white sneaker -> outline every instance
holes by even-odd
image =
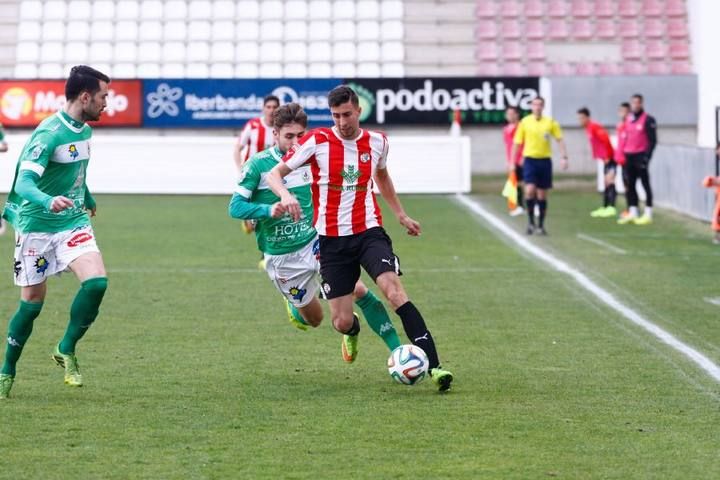
[[[516,217],[524,214],[525,212],[524,208],[519,206],[509,212],[509,215],[512,217]]]

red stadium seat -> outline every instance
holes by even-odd
[[[684,17],[687,13],[687,9],[685,4],[683,0],[667,0],[665,11],[666,15],[672,17]]]
[[[522,46],[519,42],[507,42],[503,44],[502,51],[502,55],[505,60],[518,60],[522,59],[523,55],[523,51]]]
[[[665,42],[661,40],[652,40],[646,42],[646,57],[652,59],[662,59],[666,58],[667,54],[667,46]]]
[[[571,16],[578,18],[585,18],[590,17],[593,13],[593,6],[586,0],[573,0],[571,7]]]
[[[647,73],[645,66],[641,63],[637,62],[626,62],[623,66],[623,73],[627,75],[641,75]]]
[[[676,59],[683,60],[690,58],[689,44],[685,41],[672,41],[670,45],[669,51],[671,59]]]
[[[673,61],[672,63],[671,72],[674,74],[684,75],[693,73],[692,68],[690,62],[686,61]]]
[[[535,60],[542,60],[546,58],[545,50],[545,46],[543,42],[529,42],[526,47],[526,54],[528,59]]]
[[[616,5],[612,1],[608,0],[598,0],[595,6],[594,13],[597,16],[602,18],[607,17],[612,17],[615,15]]]
[[[479,0],[477,4],[476,11],[476,15],[480,18],[490,18],[495,17],[497,13],[496,2],[493,0]]]
[[[619,64],[614,62],[603,62],[598,65],[598,74],[603,75],[618,75],[622,73],[622,70]]]
[[[619,14],[623,17],[637,17],[639,13],[639,6],[636,0],[620,0],[618,6],[618,10]]]
[[[523,76],[527,75],[527,71],[523,64],[519,62],[506,62],[503,66],[502,71],[504,75],[511,76]]]
[[[668,35],[672,38],[688,38],[688,32],[687,23],[685,19],[672,18],[668,22]]]
[[[547,66],[545,62],[529,62],[527,68],[527,74],[531,76],[543,76],[547,74],[548,70]]]
[[[538,18],[544,16],[545,6],[545,2],[541,0],[527,0],[524,6],[524,15],[529,18]]]
[[[641,59],[644,53],[641,45],[638,41],[634,40],[629,40],[622,43],[621,49],[622,55],[624,59]]]
[[[498,36],[497,23],[493,20],[480,20],[478,22],[476,32],[477,38],[484,39],[494,39]]]
[[[561,62],[559,63],[554,63],[551,67],[551,71],[553,75],[564,76],[568,76],[575,75],[576,69],[574,65],[570,63]]]
[[[549,38],[556,40],[564,40],[569,36],[569,32],[567,22],[563,19],[553,19],[550,21],[548,34]]]
[[[477,55],[478,59],[483,60],[498,60],[497,44],[494,42],[483,42],[478,45],[477,51]]]
[[[550,17],[563,18],[568,15],[568,6],[566,0],[551,0],[548,6],[548,13]]]
[[[596,23],[596,37],[603,39],[614,39],[617,34],[616,24],[615,24],[614,20],[606,19],[598,19]]]
[[[545,23],[541,20],[531,19],[526,22],[524,34],[526,38],[531,39],[539,39],[545,37]]]
[[[480,76],[500,76],[501,73],[499,65],[496,63],[488,63],[486,64],[479,64],[477,70],[477,74]]]
[[[515,18],[510,20],[503,20],[501,28],[501,33],[504,38],[516,39],[521,37],[523,33],[521,29],[520,24]]]
[[[595,64],[591,62],[581,62],[576,65],[576,74],[583,76],[592,76],[597,74],[597,68]]]
[[[646,38],[660,38],[664,36],[666,30],[662,20],[655,18],[648,18],[645,22],[643,32]]]
[[[637,20],[623,20],[620,24],[620,36],[624,38],[635,38],[639,37],[640,33],[640,28]]]
[[[503,17],[516,18],[521,15],[521,8],[519,2],[516,0],[503,0],[500,4],[500,13]]]
[[[589,20],[583,19],[573,21],[572,30],[572,37],[578,39],[584,40],[589,39],[593,37],[593,29],[592,25]]]
[[[662,61],[653,61],[648,64],[647,70],[649,74],[662,75],[670,74],[671,70],[670,65],[666,62]]]
[[[641,10],[643,14],[647,17],[659,17],[663,15],[664,11],[664,4],[659,0],[645,0],[642,4]]]

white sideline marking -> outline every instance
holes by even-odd
[[[715,305],[720,306],[720,297],[716,297],[712,298],[711,297],[708,297],[704,298],[704,300],[709,303]]]
[[[715,380],[720,382],[720,367],[699,351],[686,344],[670,333],[642,316],[616,299],[612,294],[595,283],[585,275],[565,262],[546,252],[515,231],[496,216],[488,211],[475,201],[462,194],[456,194],[457,201],[482,218],[514,242],[521,248],[548,264],[557,271],[564,273],[572,278],[580,285],[610,307],[632,322],[653,335],[661,341],[685,356],[707,373]]]
[[[597,238],[582,233],[578,233],[577,238],[590,242],[607,249],[613,252],[618,254],[623,255],[627,254],[627,251],[621,248],[615,246]]]
[[[158,267],[146,268],[141,267],[137,268],[113,267],[108,267],[109,273],[130,274],[228,274],[266,273],[258,268],[204,268],[200,267],[194,268],[190,267],[186,268],[169,267],[167,268]],[[487,272],[491,273],[506,272],[523,272],[524,268],[500,267],[460,267],[456,268],[448,267],[433,268],[403,268],[404,272],[429,273],[483,273]]]

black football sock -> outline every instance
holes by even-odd
[[[544,228],[544,224],[547,208],[547,200],[538,200],[539,212],[540,213],[539,218],[539,226],[540,228]]]
[[[409,300],[395,311],[401,319],[406,334],[413,344],[421,348],[428,356],[430,369],[437,368],[440,364],[433,337],[428,330],[421,314],[413,304]]]
[[[527,206],[527,212],[529,224],[533,226],[535,225],[534,214],[534,209],[536,202],[537,201],[533,198],[529,198],[526,200]]]
[[[351,327],[348,331],[344,332],[345,335],[351,336],[355,336],[359,334],[360,330],[360,325],[357,316],[353,315],[353,323]]]
[[[609,206],[615,207],[616,204],[617,194],[616,188],[614,184],[610,184],[606,189],[608,199],[607,200]]]

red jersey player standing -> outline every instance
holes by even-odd
[[[342,348],[353,358],[357,353],[357,337],[360,327],[353,313],[353,290],[363,268],[377,284],[390,304],[401,319],[407,336],[428,355],[431,378],[441,392],[449,389],[453,379],[452,373],[441,368],[434,341],[420,312],[409,299],[400,280],[400,263],[393,250],[391,240],[382,226],[382,216],[373,191],[375,183],[400,223],[411,236],[418,236],[421,232],[420,224],[407,215],[397,195],[387,169],[388,141],[384,134],[360,128],[359,120],[361,111],[357,94],[349,86],[341,85],[329,92],[328,101],[335,127],[313,129],[271,171],[267,178],[268,185],[279,198],[289,214],[297,221],[302,213],[298,201],[283,184],[283,177],[301,166],[309,164],[313,175],[312,185],[315,227],[319,234],[320,246],[320,270],[324,291],[329,303],[333,325],[336,330],[346,335]]]
[[[518,216],[524,214],[523,201],[523,188],[522,181],[523,177],[522,158],[522,146],[516,150],[515,157],[512,157],[513,143],[514,136],[520,120],[520,112],[517,107],[511,106],[506,109],[505,116],[508,123],[503,128],[503,137],[506,153],[506,160],[509,173],[514,173],[517,181],[517,205],[515,209],[510,212],[510,216]]]
[[[591,148],[593,158],[604,164],[604,183],[603,206],[591,212],[591,216],[597,218],[605,218],[614,217],[618,214],[615,206],[617,195],[615,184],[615,180],[617,165],[615,161],[613,148],[607,131],[598,123],[592,120],[589,109],[584,107],[577,110],[578,120],[580,124],[586,131]]]

